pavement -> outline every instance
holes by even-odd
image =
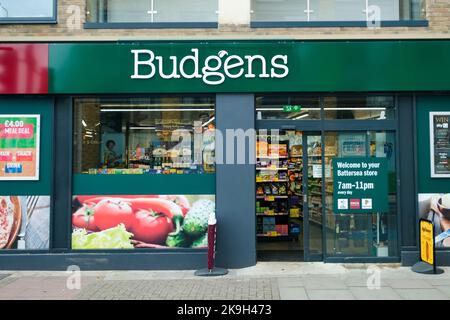
[[[65,272],[35,271],[0,271],[0,300],[115,300],[119,299],[134,300],[150,299],[155,300],[251,300],[333,300],[356,299],[371,300],[375,299],[392,300],[412,299],[450,300],[450,268],[443,268],[445,273],[437,275],[425,275],[412,272],[409,267],[402,267],[396,264],[335,264],[288,262],[260,262],[254,267],[232,270],[224,277],[196,277],[193,270],[179,271],[84,271],[73,270]]]

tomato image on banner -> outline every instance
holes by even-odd
[[[72,237],[72,249],[122,249],[145,248],[206,248],[208,244],[207,231],[209,214],[215,211],[215,195],[153,195],[87,196],[81,195],[73,197],[72,224],[73,228]]]

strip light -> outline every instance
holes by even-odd
[[[154,112],[173,111],[213,111],[216,109],[204,108],[189,108],[185,109],[183,108],[165,109],[167,108],[161,109],[155,109],[157,108],[149,109],[116,109],[112,108],[114,109],[101,109],[101,112]]]
[[[383,111],[387,109],[386,107],[370,107],[366,108],[350,107],[341,108],[335,107],[325,107],[324,110],[347,110],[345,111],[352,110],[358,110],[362,111],[366,110],[375,111],[373,110]],[[257,108],[256,111],[281,111],[284,109],[282,108]],[[301,110],[307,111],[314,110],[320,110],[320,108],[302,108]]]
[[[211,123],[211,122],[215,120],[215,116],[213,116],[213,117],[203,124],[202,127],[204,127]]]

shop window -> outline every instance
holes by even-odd
[[[365,256],[386,257],[398,255],[397,244],[397,200],[395,142],[395,132],[379,131],[363,131],[361,132],[330,132],[325,134],[325,153],[331,155],[325,158],[331,173],[326,176],[325,184],[326,192],[327,256]],[[370,206],[376,207],[377,198],[371,198],[365,208],[364,200],[355,196],[344,209],[352,210],[352,200],[355,204],[354,210],[358,206],[362,209],[367,210],[367,214],[363,212],[351,213],[335,212],[334,202],[337,195],[334,182],[333,163],[336,158],[365,159],[383,158],[387,172],[387,197],[388,201],[387,210],[382,212],[371,212]],[[372,195],[379,196],[384,190],[379,189],[373,191]],[[347,190],[354,190],[353,186]],[[370,183],[370,179],[366,180]]]
[[[305,22],[314,21],[332,22],[335,21],[367,21],[375,18],[369,14],[375,10],[379,13],[379,20],[384,21],[417,20],[425,20],[425,0],[348,0],[344,1],[336,0],[252,0],[252,21],[257,22],[272,22],[295,21]]]
[[[320,102],[319,97],[291,96],[256,96],[256,112],[257,120],[315,120],[320,119]]]
[[[324,109],[325,119],[341,119],[364,120],[390,120],[395,118],[394,97],[390,96],[328,96],[324,98]]]
[[[170,174],[207,173],[214,172],[214,156],[215,144],[214,137],[215,109],[214,98],[210,96],[157,96],[159,97],[131,98],[80,98],[74,100],[74,173],[95,174]]]
[[[17,22],[31,22],[48,21],[52,21],[56,20],[56,0],[0,0],[0,23]]]
[[[217,22],[218,0],[199,0],[193,1],[171,0],[137,0],[132,2],[121,0],[87,0],[86,22],[91,23],[154,23],[207,22]]]

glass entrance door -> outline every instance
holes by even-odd
[[[322,237],[323,235],[323,199],[324,195],[323,184],[323,176],[328,174],[322,165],[323,161],[322,142],[322,138],[320,133],[303,133],[303,140],[304,159],[303,182],[303,217],[304,239],[304,257],[305,261],[322,261],[323,245]]]
[[[323,245],[322,237],[323,231],[323,177],[328,172],[323,169],[322,138],[320,132],[303,132],[299,130],[291,129],[280,130],[259,130],[257,140],[256,185],[256,227],[258,256],[260,260],[291,260],[322,261]]]

